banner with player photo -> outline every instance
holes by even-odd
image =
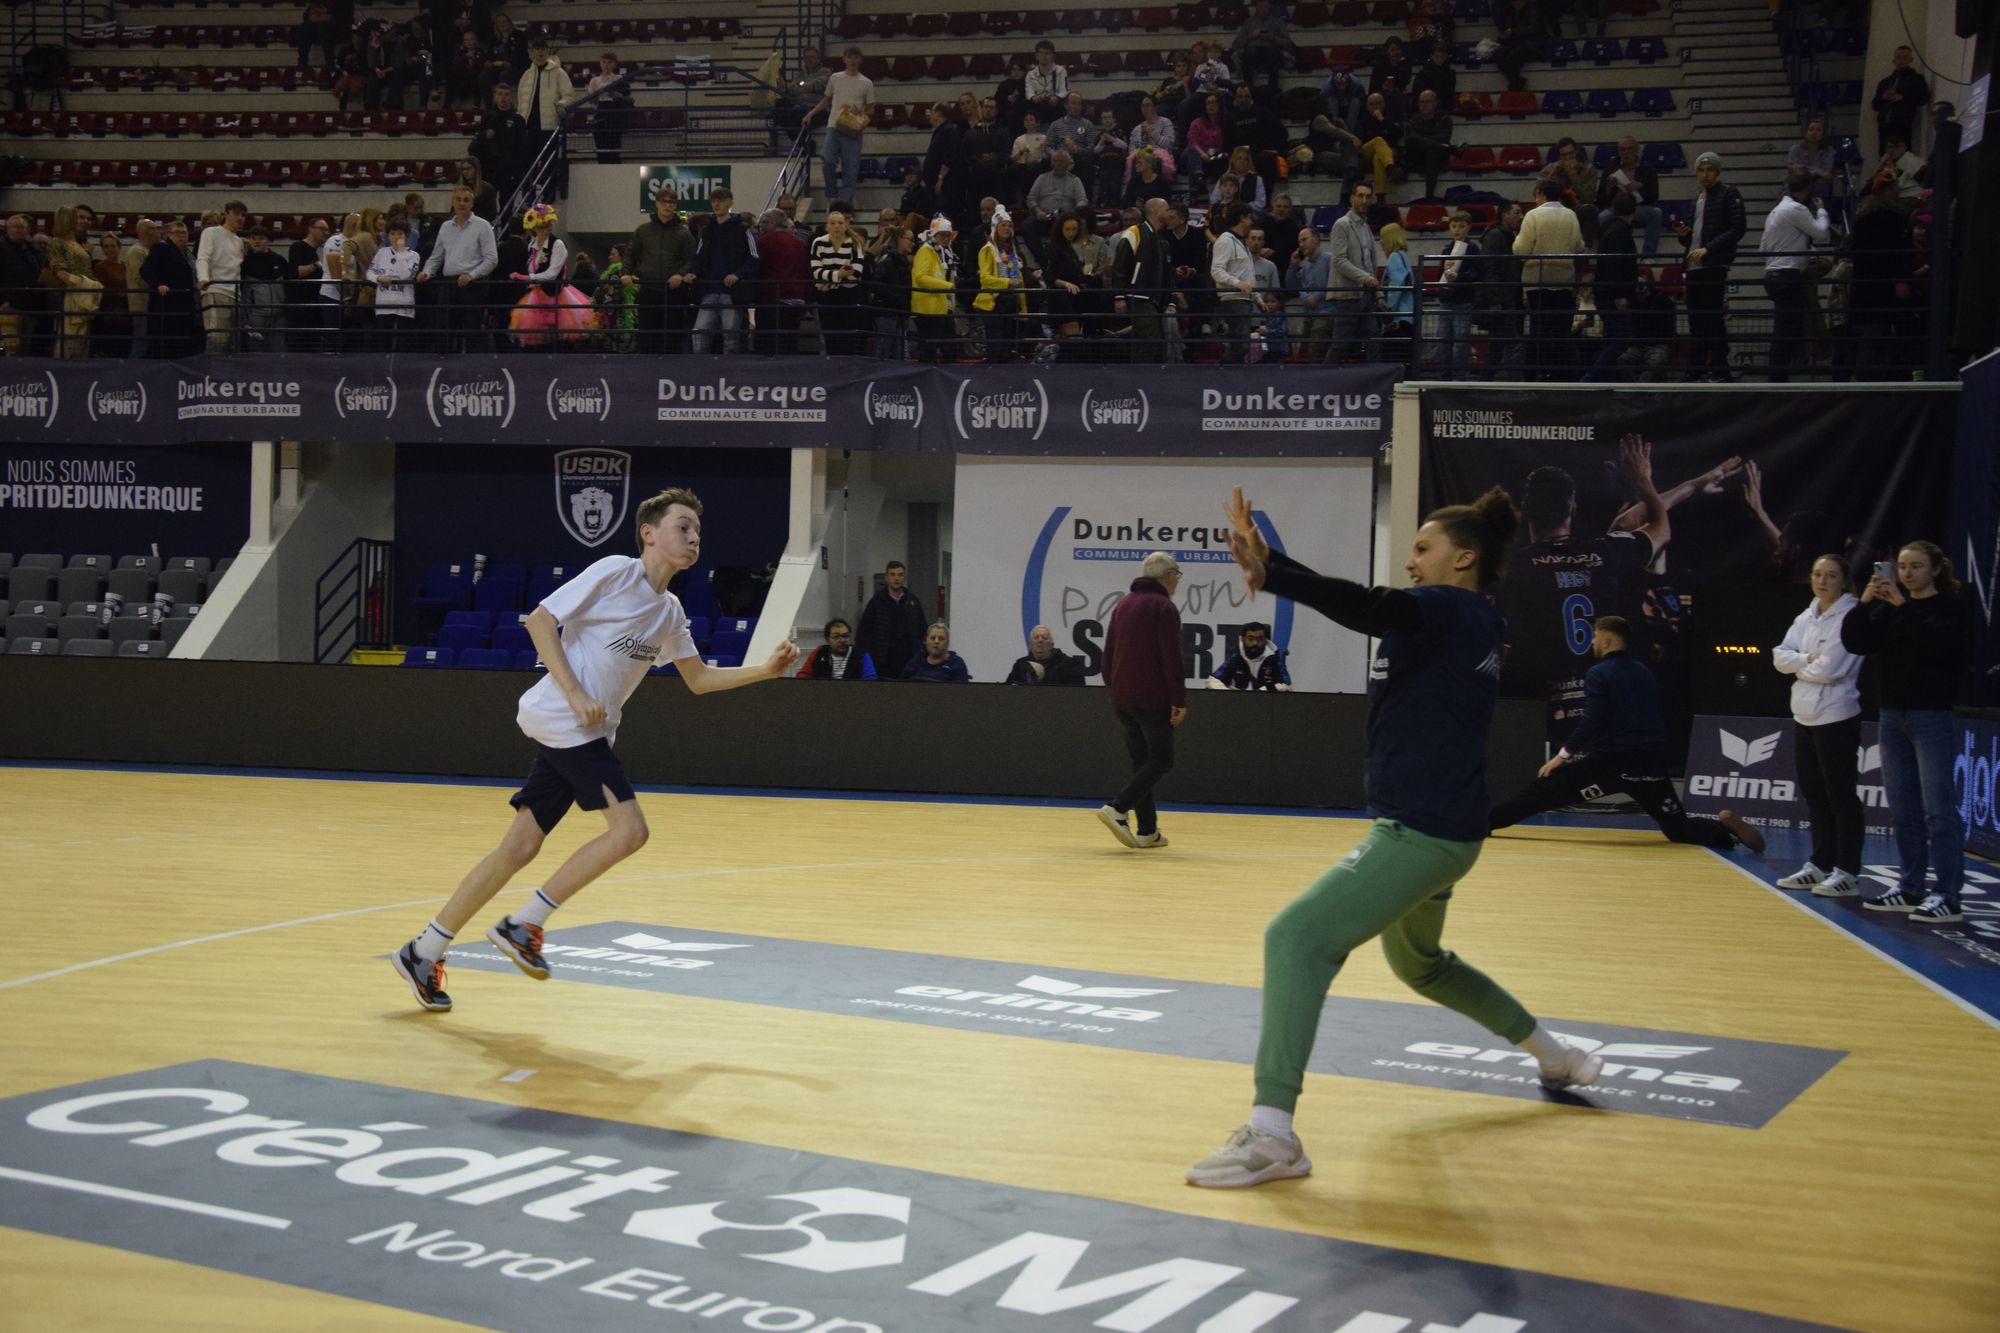
[[[1958,396],[1955,386],[1858,392],[1556,390],[1525,386],[1425,390],[1422,402],[1422,508],[1469,501],[1495,485],[1507,489],[1525,516],[1496,597],[1510,629],[1502,693],[1545,700],[1551,741],[1566,737],[1579,714],[1595,619],[1615,613],[1631,623],[1633,651],[1654,667],[1666,709],[1669,753],[1677,753],[1689,726],[1694,617],[1703,598],[1733,610],[1754,595],[1769,610],[1749,631],[1748,644],[1775,645],[1809,597],[1805,584],[1812,560],[1824,553],[1842,554],[1865,581],[1868,566],[1908,540],[1946,533]],[[1768,590],[1797,585],[1796,604]],[[1748,671],[1769,671],[1768,659],[1755,653]]]
[[[1374,493],[1373,466],[1361,461],[1158,462],[1075,460],[1013,460],[960,456],[954,484],[954,647],[972,663],[990,664],[993,679],[1027,649],[1028,634],[1038,623],[1050,627],[1059,649],[1083,659],[1088,683],[1100,683],[1105,626],[1150,551],[1169,550],[1184,571],[1177,593],[1187,682],[1196,689],[1237,650],[1245,623],[1266,623],[1274,646],[1285,651],[1294,690],[1365,693],[1367,641],[1318,615],[1271,596],[1250,599],[1228,548],[1222,505],[1232,486],[1241,485],[1268,543],[1321,573],[1368,581]]]

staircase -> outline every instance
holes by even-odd
[[[1692,132],[1686,148],[1691,160],[1702,151],[1715,151],[1723,159],[1723,178],[1743,192],[1751,232],[1740,252],[1754,253],[1763,220],[1782,188],[1788,150],[1802,130],[1770,12],[1763,0],[1680,0],[1674,11],[1674,44],[1683,56],[1680,95],[1692,114]]]

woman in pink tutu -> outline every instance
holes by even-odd
[[[523,227],[531,239],[526,272],[510,274],[512,280],[529,284],[527,292],[516,303],[509,322],[516,340],[525,347],[581,342],[600,326],[600,318],[589,296],[564,282],[568,257],[565,243],[554,235],[558,216],[552,206],[542,203],[529,209],[523,217]]]

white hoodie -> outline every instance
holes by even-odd
[[[1773,649],[1773,663],[1777,670],[1796,677],[1791,690],[1791,708],[1796,722],[1809,726],[1827,725],[1855,717],[1861,711],[1858,682],[1862,658],[1847,651],[1841,644],[1841,623],[1858,602],[1854,596],[1845,594],[1823,614],[1816,597],[1792,624],[1780,645]]]

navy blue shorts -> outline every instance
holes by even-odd
[[[537,746],[538,756],[525,785],[509,800],[514,809],[529,809],[543,833],[552,832],[573,804],[587,811],[607,809],[604,793],[607,788],[618,802],[634,800],[634,793],[620,762],[605,739],[600,738],[580,746],[567,748]]]

